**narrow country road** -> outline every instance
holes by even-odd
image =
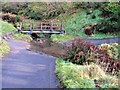
[[[50,56],[43,54],[36,53],[28,50],[29,44],[25,42],[20,41],[16,41],[12,40],[8,42],[10,44],[11,48],[11,52],[4,58],[3,57],[2,66],[2,88],[57,88],[57,82],[55,74],[55,57]]]
[[[116,43],[120,43],[120,37],[116,37],[114,38],[110,38],[96,39],[83,39],[83,40],[93,43],[95,45],[99,45],[103,44],[107,43],[105,44]],[[60,43],[66,46],[71,45],[73,42],[73,40],[66,42],[65,42]]]

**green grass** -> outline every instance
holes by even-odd
[[[26,20],[21,21],[23,22],[23,28],[27,30],[29,29],[30,23],[33,23],[33,28],[34,28],[39,25],[36,24],[37,20],[30,19],[26,19]]]
[[[7,22],[5,22],[1,20],[0,19],[1,30],[0,28],[0,33],[13,32],[15,32],[16,28],[11,24]],[[33,39],[28,35],[22,34],[17,33],[19,34],[14,34],[14,38],[18,40],[21,40],[29,42]],[[30,20],[26,20],[26,22],[32,21]]]
[[[73,39],[73,36],[67,34],[63,34],[57,35],[53,34],[51,37],[52,41],[59,42],[65,42]]]
[[[104,71],[97,65],[93,64],[89,65],[79,65],[73,64],[69,62],[64,61],[61,59],[57,59],[56,62],[56,70],[57,76],[59,79],[62,87],[67,88],[95,88],[94,80],[96,79],[98,81],[101,88],[118,88],[119,83],[118,82],[118,78],[108,75],[106,75]]]
[[[31,39],[30,35],[23,34],[17,33],[19,34],[14,34],[14,38],[17,40],[20,40],[28,42],[32,41],[32,37]]]
[[[10,51],[9,45],[8,45],[6,41],[2,40],[0,40],[0,59],[2,57]]]
[[[98,10],[95,10],[91,13],[93,14],[87,15],[86,12],[84,10],[78,9],[75,14],[70,15],[66,13],[65,14],[61,14],[59,17],[55,18],[55,21],[58,21],[56,20],[64,22],[64,28],[69,35],[73,37],[69,39],[73,39],[74,37],[87,38],[99,39],[108,38],[116,37],[120,36],[120,32],[119,35],[117,31],[117,35],[108,34],[100,33],[96,32],[94,35],[90,36],[85,35],[84,31],[84,27],[89,25],[92,24],[98,23],[104,18],[102,18],[98,15],[102,12]],[[61,40],[59,37],[60,37],[58,34],[57,38],[58,37],[56,40],[60,41],[64,41],[65,40]],[[68,37],[64,37],[64,39],[66,39],[65,41],[69,40]],[[94,15],[97,17],[93,19],[92,16],[92,15]]]
[[[118,37],[115,35],[109,34],[99,33],[95,33],[97,34],[93,34],[92,36],[86,38],[97,39],[109,38]]]
[[[16,29],[13,25],[7,22],[5,22],[1,20],[0,21],[1,28],[0,31],[2,33],[15,31]]]

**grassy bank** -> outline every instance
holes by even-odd
[[[28,35],[16,33],[14,33],[16,30],[16,28],[11,24],[7,22],[0,20],[0,25],[2,26],[0,30],[0,33],[4,34],[8,32],[13,32],[14,34],[14,38],[17,40],[21,40],[29,42],[33,39]]]
[[[99,87],[104,88],[118,88],[119,82],[118,84],[118,79],[115,77],[108,75],[106,75],[104,71],[98,66],[94,64],[90,65],[79,65],[73,64],[69,62],[66,62],[61,59],[57,59],[56,64],[56,72],[61,84],[61,87],[68,88],[94,88],[96,87],[95,80],[96,80],[99,85]]]
[[[55,34],[51,36],[52,41],[59,42],[65,42],[73,39],[74,37],[70,35],[66,34],[62,34],[58,35],[59,34],[55,35]]]
[[[7,22],[5,22],[0,19],[0,25],[2,26],[0,32],[3,33],[10,32],[14,32],[16,29],[13,25]]]
[[[93,10],[92,14],[87,14],[87,12],[85,10],[79,9],[75,11],[77,12],[73,14],[67,14],[67,13],[59,15],[56,19],[55,17],[55,21],[60,20],[58,21],[64,22],[64,27],[65,31],[69,34],[70,38],[68,39],[69,38],[65,36],[67,35],[63,36],[65,35],[60,36],[62,35],[56,35],[58,36],[53,35],[51,36],[55,37],[55,39],[53,38],[51,39],[58,41],[65,41],[73,39],[74,37],[87,38],[99,39],[106,38],[118,37],[120,34],[120,32],[119,32],[112,34],[108,33],[106,34],[98,32],[95,31],[95,34],[91,35],[92,36],[87,36],[84,32],[84,28],[89,25],[92,25],[96,23],[96,24],[100,22],[100,21],[104,19],[101,17],[100,17],[99,13],[100,15],[101,11],[97,9],[95,10]],[[92,18],[92,16],[95,16],[95,18]]]
[[[31,35],[29,35],[18,33],[19,34],[14,34],[14,39],[19,40],[25,41],[28,42],[32,41],[32,38],[29,36]]]
[[[5,40],[0,40],[0,57],[2,57],[10,51],[10,47],[9,46]]]

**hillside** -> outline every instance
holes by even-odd
[[[89,15],[86,10],[78,9],[77,9],[75,13],[69,14],[68,13],[62,14],[55,18],[54,21],[59,21],[64,22],[64,28],[68,34],[69,35],[55,35],[51,36],[53,37],[53,40],[57,41],[61,40],[60,41],[65,41],[62,39],[62,40],[59,38],[69,39],[68,40],[73,38],[73,37],[88,38],[94,38],[98,39],[105,38],[118,37],[116,36],[120,35],[120,33],[116,33],[118,34],[114,33],[114,35],[112,32],[111,34],[107,33],[108,34],[102,33],[95,31],[93,35],[89,36],[87,36],[84,32],[84,28],[88,26],[88,25],[92,25],[100,23],[104,18],[100,16],[101,12],[99,9],[93,10]]]
[[[4,33],[7,32],[15,31],[16,29],[13,25],[7,22],[5,22],[1,20],[0,21],[1,28],[0,32]]]
[[[87,38],[98,38],[96,39],[105,38],[116,37],[120,35],[120,29],[119,31],[120,25],[119,26],[120,21],[120,17],[119,19],[120,11],[120,4],[118,3],[114,3],[108,2],[104,3],[90,2],[86,3],[82,2],[70,2],[72,3],[63,2],[59,3],[59,2],[50,3],[46,3],[42,2],[38,3],[34,2],[36,3],[12,3],[2,4],[2,10],[4,13],[8,13],[9,12],[16,15],[16,20],[13,22],[16,23],[20,21],[24,21],[30,22],[28,21],[35,23],[32,21],[56,21],[63,22],[64,24],[64,28],[67,33],[66,35],[52,35],[52,39],[55,41],[67,41],[73,39],[74,37]],[[85,32],[85,28],[88,27],[93,27],[91,26],[95,26],[95,28],[91,30],[92,32],[90,35],[86,34],[88,35],[84,34],[88,31]],[[24,19],[19,18],[21,17],[24,17]],[[5,9],[8,8],[9,8],[9,10]],[[26,25],[23,26],[26,28]],[[14,7],[11,6],[13,5]]]

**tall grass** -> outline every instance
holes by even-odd
[[[97,80],[98,83],[101,88],[118,88],[119,82],[118,83],[118,78],[108,75],[97,65],[94,64],[90,65],[79,65],[73,64],[69,62],[66,62],[60,59],[57,59],[56,64],[56,71],[57,75],[60,80],[61,85],[65,88],[95,88],[95,85],[94,80]]]
[[[10,51],[10,50],[9,46],[5,40],[0,40],[0,59],[2,57]]]
[[[0,21],[1,28],[0,31],[2,33],[15,31],[16,29],[13,25],[7,22],[5,22],[1,20]]]
[[[27,42],[31,42],[32,40],[31,36],[29,35],[18,33],[19,34],[14,34],[14,39],[19,40],[26,41]]]
[[[68,13],[62,14],[58,17],[54,19],[56,20],[54,21],[60,21],[64,22],[64,28],[69,35],[70,33],[70,36],[74,36],[73,37],[69,39],[73,39],[74,37],[87,38],[94,38],[92,39],[96,38],[98,39],[107,38],[116,37],[116,35],[112,34],[107,34],[96,32],[91,36],[87,36],[84,32],[84,28],[89,25],[92,25],[96,23],[96,24],[100,22],[103,18],[102,18],[98,15],[102,12],[99,10],[98,9],[93,11],[92,14],[87,14],[85,10],[78,9],[77,11],[76,9],[76,13],[72,14],[66,14]],[[61,39],[60,38],[56,39],[56,40],[60,41]],[[95,17],[96,18],[92,18],[93,14]],[[68,38],[63,38],[66,39]]]

